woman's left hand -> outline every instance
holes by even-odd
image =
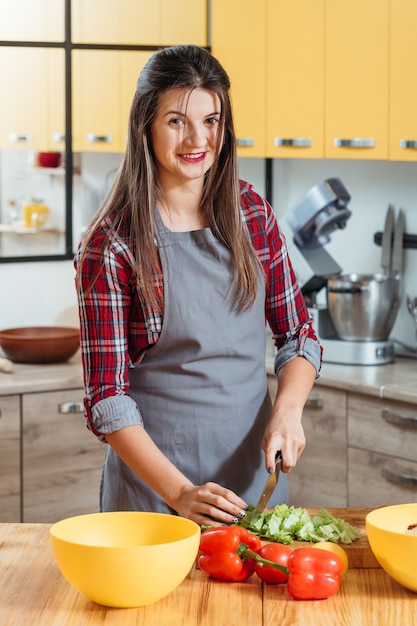
[[[283,410],[275,414],[273,413],[270,421],[265,431],[262,445],[265,455],[266,470],[271,471],[275,466],[275,457],[278,450],[280,450],[282,455],[282,471],[285,473],[290,471],[296,464],[306,444],[304,432],[301,422],[301,416],[295,408],[288,408],[288,410]]]
[[[273,406],[270,420],[265,430],[262,445],[265,455],[265,464],[268,472],[275,467],[275,457],[278,450],[282,452],[282,470],[287,473],[295,466],[306,444],[304,432],[301,421],[303,409],[316,377],[316,370],[304,357],[298,356],[285,364],[278,373],[278,384],[276,397]]]

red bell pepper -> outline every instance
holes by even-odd
[[[208,528],[201,534],[200,545],[200,551],[204,554],[211,555],[216,552],[227,551],[236,551],[242,542],[251,550],[255,551],[261,548],[262,544],[258,536],[248,531],[244,528],[239,526],[221,526]]]
[[[206,529],[202,534],[200,541],[200,549],[201,555],[198,560],[198,564],[201,569],[214,578],[237,582],[242,582],[248,579],[254,572],[256,562],[263,562],[288,573],[287,569],[264,559],[255,551],[261,550],[262,544],[259,537],[238,526],[223,526]]]
[[[198,560],[199,567],[212,577],[229,581],[244,582],[255,572],[266,582],[284,582],[288,579],[288,592],[295,600],[319,600],[327,598],[337,592],[341,584],[341,576],[344,565],[342,559],[333,552],[306,547],[296,548],[288,555],[289,548],[285,546],[278,548],[272,544],[262,545],[259,537],[238,526],[211,527],[203,532],[200,541],[200,556]],[[273,576],[273,570],[277,570],[277,576]]]
[[[300,547],[293,551],[288,560],[289,575],[288,584],[288,592],[295,600],[321,600],[329,597],[337,592],[341,584],[341,574],[343,570],[343,561],[338,555],[331,552],[307,547]]]

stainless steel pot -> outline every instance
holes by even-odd
[[[327,279],[327,303],[329,314],[339,339],[357,341],[384,341],[388,338],[395,321],[400,302],[400,279],[398,275],[371,274],[352,274],[337,276]]]

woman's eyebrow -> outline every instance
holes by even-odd
[[[183,116],[187,114],[186,113],[181,111],[174,110],[170,110],[166,112],[165,115],[171,115],[176,114],[174,115],[179,115]]]
[[[169,110],[164,115],[164,116],[171,115],[187,116],[187,112],[180,111],[174,110]],[[209,117],[215,115],[221,115],[221,112],[219,111],[215,111],[204,115],[204,117]]]

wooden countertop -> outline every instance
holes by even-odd
[[[81,362],[79,353],[66,363],[49,365],[36,365],[13,363],[13,371],[9,373],[0,372],[0,396],[36,392],[83,388],[83,382]]]
[[[417,359],[398,357],[393,364],[374,366],[358,366],[324,363],[322,369],[320,377],[315,383],[319,386],[324,386],[361,393],[372,396],[417,404]],[[14,364],[14,369],[12,373],[0,372],[0,396],[6,395],[67,389],[83,388],[83,380],[80,356],[78,352],[69,362],[55,365],[37,365]],[[272,353],[268,350],[266,359],[267,373],[274,374]]]
[[[393,363],[375,366],[343,365],[324,362],[320,375],[315,384],[319,386],[323,386],[360,393],[381,398],[417,404],[417,359],[404,357],[397,357]],[[269,353],[266,360],[268,374],[274,374],[273,358]]]
[[[396,583],[380,568],[349,569],[337,594],[324,601],[295,601],[290,598],[285,585],[264,585],[255,575],[246,583],[230,583],[213,580],[194,567],[184,582],[169,596],[150,606],[134,609],[114,609],[96,605],[74,590],[61,575],[54,561],[49,541],[49,524],[12,524],[2,523],[0,527],[0,623],[5,626],[93,626],[104,623],[108,626],[156,626],[160,624],[167,626],[291,626],[298,624],[305,626],[365,626],[372,624],[414,624],[417,620],[417,595]]]
[[[363,393],[389,399],[417,403],[417,359],[397,358],[393,363],[379,366],[352,366],[323,363],[321,375],[317,382],[321,384],[359,393]]]

